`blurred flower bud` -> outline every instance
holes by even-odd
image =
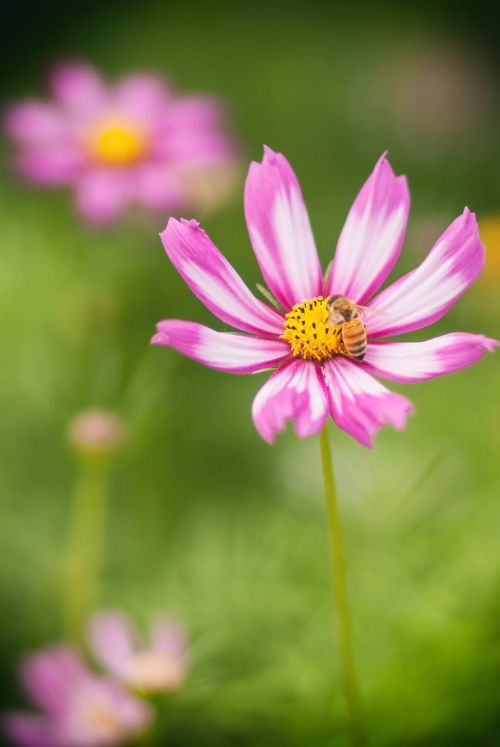
[[[117,414],[101,409],[93,409],[81,413],[74,417],[70,424],[69,431],[70,442],[79,453],[91,455],[100,455],[104,456],[119,451],[127,441],[127,430],[125,424]]]

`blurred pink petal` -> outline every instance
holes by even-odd
[[[95,677],[73,693],[68,702],[68,709],[65,720],[59,721],[60,741],[64,746],[83,745],[100,747],[102,745],[120,745],[129,741],[146,730],[153,718],[153,713],[149,705],[130,693],[116,682]]]
[[[106,103],[106,88],[104,82],[98,72],[89,64],[74,62],[69,62],[60,65],[52,70],[49,79],[49,85],[56,99],[63,107],[67,111],[73,115],[88,117],[94,115]]]
[[[90,648],[95,658],[110,672],[118,676],[122,675],[127,661],[139,647],[140,643],[128,617],[124,613],[112,611],[97,613],[91,617],[88,627],[88,640]]]
[[[289,356],[289,345],[283,341],[215,331],[196,323],[174,320],[168,320],[157,323],[157,332],[153,339],[153,343],[172,347],[183,354],[211,368],[232,373],[247,374],[275,366]]]
[[[56,144],[61,138],[66,139],[71,132],[68,122],[59,108],[53,104],[47,104],[35,101],[28,101],[10,107],[7,111],[5,117],[5,124],[7,132],[10,136],[25,144],[38,146]]]
[[[165,135],[164,139],[156,141],[154,148],[154,154],[168,160],[173,169],[200,167],[206,167],[214,165],[223,165],[227,162],[231,163],[235,151],[224,136],[217,133],[189,131],[178,130],[169,136]]]
[[[110,170],[95,170],[87,172],[79,177],[76,187],[76,199],[78,211],[90,223],[96,225],[108,222],[118,217],[126,207],[129,190],[129,184],[121,178],[119,173],[115,173]]]
[[[182,203],[185,195],[185,190],[180,180],[174,176],[170,170],[161,165],[151,164],[141,166],[137,169],[133,189],[137,202],[145,206],[159,211],[162,210],[169,211]]]
[[[50,720],[44,717],[21,713],[12,712],[3,717],[3,730],[6,735],[13,743],[23,745],[26,747],[57,747],[61,744]]]
[[[61,645],[49,648],[26,658],[21,667],[21,677],[25,688],[33,702],[48,714],[58,715],[64,707],[67,692],[78,686],[88,675],[86,668],[79,654],[70,647]]]
[[[225,135],[227,118],[223,103],[213,98],[198,96],[183,96],[172,100],[158,124],[158,136],[152,146],[155,155],[168,160],[175,168],[217,165],[223,167],[233,162],[235,154],[235,143]]]
[[[187,643],[182,627],[163,617],[158,618],[153,622],[150,641],[146,644],[139,640],[127,616],[120,613],[101,612],[94,616],[90,623],[88,635],[90,647],[103,666],[114,676],[132,688],[143,693],[168,692],[180,687],[187,675],[188,657]]]
[[[159,616],[153,620],[151,628],[151,641],[152,647],[155,651],[159,651],[177,658],[185,657],[187,654],[187,642],[184,627],[167,617],[163,616]]]
[[[169,102],[169,93],[166,85],[161,79],[154,75],[145,73],[136,73],[122,78],[115,86],[113,92],[114,105],[121,111],[131,112],[140,121],[153,125],[156,119],[164,116],[165,109]]]
[[[365,303],[386,279],[393,268],[399,256],[405,235],[410,205],[410,197],[405,177],[396,177],[384,154],[377,163],[373,172],[363,186],[351,209],[339,239],[326,289],[328,295],[335,293],[344,295],[361,304]]]
[[[303,300],[320,294],[323,286],[321,269],[313,236],[298,180],[284,156],[266,147],[262,164],[253,162],[250,167],[245,188],[245,216],[254,251],[265,281],[277,299],[286,309]]]
[[[81,154],[73,147],[66,147],[60,144],[57,149],[26,150],[18,155],[15,163],[18,173],[26,179],[34,183],[55,186],[63,186],[71,183],[79,175],[83,163]]]
[[[189,130],[203,132],[210,130],[217,131],[225,112],[222,102],[212,97],[204,96],[184,96],[177,97],[171,101],[168,110],[164,111],[161,127],[173,134],[179,131]]]

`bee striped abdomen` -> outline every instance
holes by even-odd
[[[356,360],[362,361],[366,353],[367,345],[366,327],[359,317],[342,324],[342,342],[347,356]]]

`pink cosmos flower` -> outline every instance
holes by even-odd
[[[16,169],[28,181],[49,186],[70,186],[74,188],[77,208],[82,216],[91,223],[101,224],[119,217],[132,202],[147,209],[168,212],[186,204],[197,203],[200,191],[206,191],[207,173],[215,186],[214,172],[225,178],[226,171],[234,168],[234,144],[222,128],[223,112],[221,104],[211,97],[177,95],[159,78],[149,74],[132,74],[111,85],[106,84],[97,71],[87,64],[67,63],[55,69],[48,81],[53,98],[50,102],[28,101],[12,106],[6,117],[7,130],[17,143]]]
[[[168,692],[178,689],[182,684],[186,676],[188,663],[187,646],[184,631],[179,625],[165,617],[159,617],[153,621],[149,646],[145,646],[134,629],[128,617],[122,613],[109,611],[95,614],[90,620],[88,632],[89,643],[94,656],[106,669],[110,674],[137,690],[145,693]]]
[[[122,688],[118,683],[96,676],[88,670],[78,654],[66,646],[56,646],[26,658],[21,671],[23,683],[34,704],[41,710],[42,714],[9,713],[4,718],[4,727],[7,734],[15,743],[29,747],[97,747],[124,744],[148,727],[152,719],[152,711],[148,705]]]
[[[486,350],[491,350],[499,343],[482,335],[452,333],[422,342],[385,342],[380,339],[424,328],[442,317],[480,273],[484,260],[484,250],[480,241],[475,216],[467,209],[445,230],[420,266],[378,293],[401,252],[409,211],[409,193],[405,177],[396,177],[383,155],[355,200],[339,238],[331,269],[324,278],[298,180],[284,156],[266,148],[262,163],[252,163],[245,186],[245,214],[254,252],[266,283],[284,311],[278,310],[257,299],[196,222],[171,219],[161,236],[166,253],[194,294],[222,321],[246,333],[218,332],[192,322],[173,320],[160,321],[152,343],[167,345],[213,369],[242,374],[278,367],[256,395],[252,410],[254,423],[261,436],[270,443],[291,419],[300,438],[320,432],[330,415],[337,425],[365,446],[372,446],[372,438],[386,422],[401,430],[413,408],[410,400],[385,388],[372,374],[398,382],[418,382],[459,370],[477,361]],[[365,308],[359,311],[366,326],[367,350],[363,361],[354,360],[339,344],[338,327],[329,322],[329,301],[338,294]]]

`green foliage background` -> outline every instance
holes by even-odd
[[[2,695],[4,707],[21,703],[14,670],[20,653],[44,645],[60,636],[60,575],[76,468],[66,442],[66,426],[75,412],[98,405],[121,412],[130,426],[131,443],[113,471],[103,574],[102,605],[127,609],[144,627],[153,612],[166,609],[184,621],[192,644],[193,671],[185,688],[166,705],[165,745],[345,745],[345,724],[331,599],[327,541],[317,443],[285,434],[272,449],[261,441],[250,420],[250,403],[263,377],[232,377],[207,370],[169,350],[148,347],[156,320],[168,317],[193,319],[221,328],[182,283],[165,257],[157,235],[167,221],[134,221],[103,233],[90,232],[74,217],[68,195],[47,193],[13,182],[5,145],[1,186],[0,319],[1,501],[0,548]],[[156,3],[91,5],[52,27],[10,71],[2,86],[4,100],[40,92],[46,64],[64,56],[88,57],[112,77],[140,67],[169,75],[180,89],[214,92],[229,101],[243,150],[241,179],[230,202],[201,222],[250,285],[260,281],[241,212],[246,162],[260,157],[263,142],[285,153],[299,174],[323,263],[329,262],[349,205],[381,152],[388,147],[395,170],[409,175],[413,203],[408,240],[396,274],[417,265],[446,224],[467,204],[481,216],[500,210],[499,92],[496,65],[480,32],[436,9],[393,12],[389,6],[354,12],[329,5]],[[402,435],[385,430],[369,452],[332,427],[334,457],[345,528],[358,661],[373,746],[500,745],[500,596],[499,357],[491,356],[475,367],[451,377],[401,388],[415,403],[417,412]],[[459,329],[499,336],[500,278],[489,273],[463,298],[431,334]],[[466,94],[462,104],[412,111],[411,69],[430,70],[442,53],[451,60],[450,89]]]

